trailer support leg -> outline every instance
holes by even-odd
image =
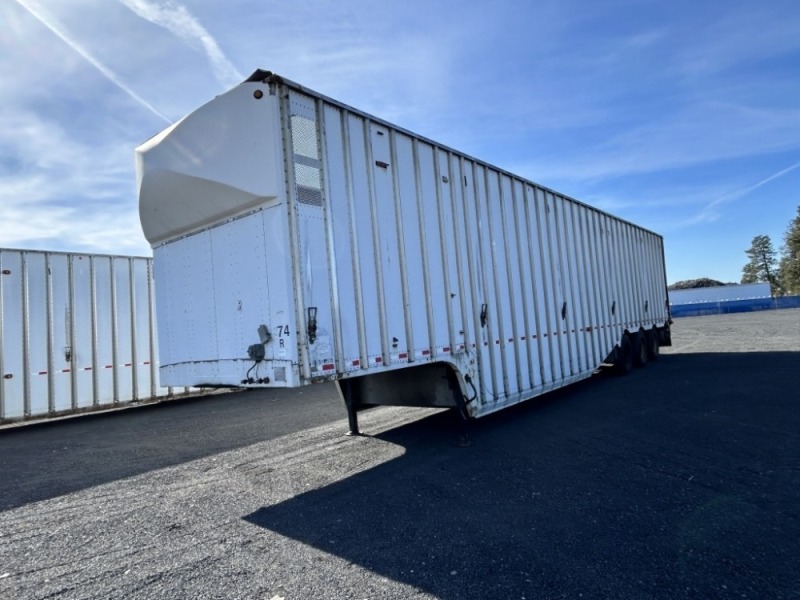
[[[355,402],[353,401],[351,385],[346,385],[345,388],[344,397],[348,416],[349,428],[348,436],[359,436],[362,434],[359,430],[357,412]]]

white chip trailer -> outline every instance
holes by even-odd
[[[347,407],[351,431],[357,432],[357,409],[374,405],[458,407],[465,416],[479,417],[590,376],[602,363],[612,361],[622,372],[657,356],[659,345],[669,344],[669,316],[661,236],[331,99],[261,69],[244,82],[195,111],[136,149],[142,231],[153,247],[161,382],[171,386],[291,387],[336,380]]]

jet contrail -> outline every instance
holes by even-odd
[[[42,8],[37,2],[29,0],[16,0],[16,2],[73,50],[93,66],[106,78],[139,104],[171,125],[171,120],[160,112],[152,105],[130,88],[111,70],[93,56],[77,42],[68,35],[53,18],[45,14]]]
[[[797,162],[767,177],[748,187],[732,192],[714,200],[707,205],[694,217],[686,222],[689,224],[696,224],[707,220],[715,215],[710,214],[712,209],[721,204],[726,203],[744,196],[770,182],[800,168],[800,162]]]
[[[800,162],[798,162],[769,176],[754,184],[743,189],[728,194],[711,202],[707,207],[707,208],[742,197],[770,182],[800,167]]]
[[[226,57],[214,38],[184,6],[172,1],[159,3],[148,0],[118,0],[124,5],[140,17],[152,23],[162,27],[179,37],[190,42],[199,42],[211,64],[215,76],[219,83],[227,87],[241,82],[245,78]]]
[[[800,167],[800,161],[776,173],[741,191],[736,197],[744,195],[764,185],[769,182],[782,176]]]

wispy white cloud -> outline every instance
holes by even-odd
[[[199,43],[206,55],[211,65],[214,75],[222,86],[228,87],[241,82],[244,77],[227,58],[216,40],[208,31],[189,11],[186,7],[176,2],[168,1],[159,2],[148,0],[120,0],[121,3],[140,17],[169,31],[173,34],[190,43]]]
[[[492,143],[500,150],[528,143],[527,152],[514,152],[513,162],[504,166],[533,178],[580,183],[601,181],[612,186],[612,179],[660,173],[670,176],[682,168],[800,149],[800,111],[797,104],[798,89],[789,58],[800,49],[800,11],[781,11],[779,2],[761,5],[733,2],[726,11],[699,11],[684,18],[649,19],[644,28],[636,30],[637,12],[657,12],[657,7],[633,9],[629,21],[614,23],[605,28],[580,16],[561,39],[574,41],[525,62],[527,85],[515,76],[475,91],[473,97],[485,97],[484,110],[472,111],[481,119],[473,130],[493,133],[494,139],[481,139],[484,148]],[[458,105],[461,111],[473,109],[468,98]],[[495,101],[483,90],[490,90]]]
[[[136,210],[105,212],[99,210],[90,210],[76,206],[55,206],[41,207],[33,213],[30,205],[12,205],[0,208],[3,221],[0,225],[0,236],[2,247],[31,249],[124,254],[143,256],[151,255],[149,247],[142,235]]]
[[[268,44],[263,36],[227,35],[237,56],[256,57],[259,62],[248,66],[266,68],[360,109],[427,135],[434,135],[443,118],[453,114],[453,99],[467,83],[458,73],[463,73],[462,52],[472,44],[477,45],[488,24],[478,11],[464,9],[456,20],[452,18],[453,7],[433,2],[425,5],[422,18],[419,5],[415,3],[383,3],[378,10],[375,4],[364,0],[333,1],[329,0],[309,0],[289,5],[282,0],[257,0],[249,3],[241,10],[264,13],[265,18],[254,17],[253,27],[268,24]],[[470,103],[470,96],[459,98],[461,103]]]
[[[800,26],[800,12],[795,9],[787,11],[781,5],[788,7],[791,3],[776,2],[760,3],[746,2],[744,8],[733,3],[729,9],[715,12],[715,18],[699,26],[691,21],[692,31],[685,30],[675,33],[685,37],[687,43],[675,47],[673,60],[668,68],[685,77],[695,80],[726,73],[733,68],[740,70],[758,64],[767,59],[797,51],[800,47],[800,37],[796,34]]]
[[[661,173],[718,162],[800,149],[800,109],[771,110],[718,102],[697,102],[670,113],[654,116],[651,122],[628,128],[597,143],[588,143],[583,147],[571,146],[550,156],[542,155],[533,161],[521,161],[510,168],[536,179],[545,175],[552,180],[579,182],[596,182],[646,174]]]
[[[141,232],[133,194],[133,171],[130,153],[132,142],[111,138],[98,145],[77,141],[58,121],[19,108],[13,115],[0,114],[0,245],[7,247],[93,251],[131,252],[137,254],[147,253],[148,245]],[[131,201],[120,201],[121,190],[127,191]]]
[[[107,79],[141,106],[168,123],[172,121],[160,112],[151,104],[132,89],[112,70],[94,56],[78,42],[70,36],[54,17],[47,12],[39,3],[33,0],[17,0],[15,1],[60,39],[75,52],[81,56]]]

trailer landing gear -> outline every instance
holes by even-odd
[[[359,429],[358,424],[357,410],[350,385],[346,386],[343,394],[348,416],[349,432],[345,435],[352,436],[360,436],[362,435]]]

